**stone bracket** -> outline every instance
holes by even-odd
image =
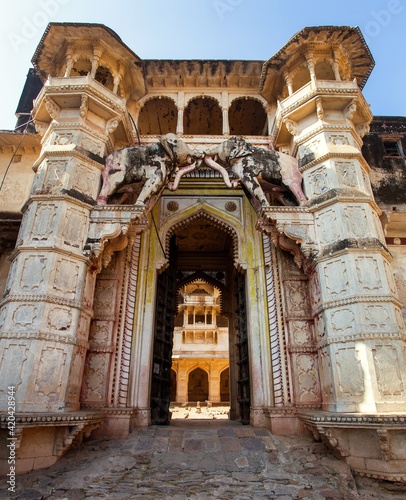
[[[271,237],[273,243],[283,249],[291,252],[297,265],[301,267],[305,265],[305,261],[310,261],[316,257],[319,251],[316,238],[314,215],[305,207],[264,207],[261,212],[257,225],[257,229]]]
[[[403,444],[406,434],[406,413],[398,414],[375,414],[333,413],[315,411],[297,413],[302,422],[312,433],[315,439],[324,441],[332,448],[339,452],[340,456],[360,475],[394,481],[406,482],[405,466],[406,462],[406,452],[398,452],[403,449]]]
[[[146,211],[144,207],[133,205],[126,206],[116,205],[95,206],[90,214],[90,223],[87,242],[85,243],[84,253],[90,260],[96,263],[98,268],[108,265],[114,252],[124,249],[128,243],[128,233],[130,226],[137,226],[136,233],[140,233],[144,231],[148,228],[148,222],[146,218]]]
[[[53,446],[52,454],[58,457],[62,455],[72,444],[75,439],[82,431],[88,438],[92,431],[101,426],[107,414],[98,412],[73,412],[71,413],[61,413],[16,414],[16,421],[15,435],[16,449],[18,450],[24,437],[24,429],[31,428],[56,427],[57,429]],[[0,414],[0,428],[8,428],[7,414]]]

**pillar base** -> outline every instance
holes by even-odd
[[[313,434],[315,439],[324,441],[347,462],[354,471],[362,476],[397,482],[406,482],[406,413],[381,413],[375,414],[353,413],[335,413],[319,411],[298,412],[299,419]]]
[[[80,442],[83,436],[89,437],[93,430],[101,426],[106,415],[101,412],[80,412],[60,413],[15,413],[15,427],[13,427],[8,419],[8,414],[0,413],[0,442],[8,444],[0,449],[0,476],[5,476],[10,473],[12,466],[16,474],[20,474],[48,467],[54,464],[71,446],[75,442]]]

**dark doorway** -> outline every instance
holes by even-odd
[[[153,424],[168,424],[170,420],[169,406],[172,392],[172,402],[175,398],[173,392],[176,388],[171,388],[171,368],[175,317],[178,312],[177,304],[179,300],[176,295],[183,285],[201,280],[212,285],[221,291],[221,310],[218,321],[224,321],[228,327],[229,349],[229,367],[222,377],[223,382],[220,391],[220,401],[230,401],[230,420],[240,420],[244,424],[249,424],[250,400],[250,389],[246,308],[246,295],[244,274],[238,271],[234,265],[236,251],[237,238],[232,229],[203,212],[173,227],[171,234],[171,243],[168,268],[158,276],[155,322],[155,332],[151,392],[151,416]],[[195,373],[195,378],[200,380],[200,386],[195,385],[192,393],[188,393],[191,401],[205,401],[209,396],[209,390],[205,388],[207,383],[200,372],[205,371],[200,369],[198,378]]]
[[[208,400],[209,395],[208,376],[207,372],[206,372],[200,368],[197,368],[189,374],[188,383],[188,401],[193,402],[200,402]]]

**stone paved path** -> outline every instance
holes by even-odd
[[[17,478],[17,494],[13,497],[6,494],[5,479],[0,479],[0,498],[15,498],[28,500],[51,499],[108,499],[195,500],[308,499],[406,499],[406,485],[380,483],[365,479],[355,479],[345,462],[334,458],[323,444],[302,438],[287,438],[274,436],[264,429],[257,429],[225,421],[190,421],[165,427],[136,428],[127,439],[112,441],[101,441],[91,440],[70,451],[56,464],[47,470],[35,471]]]

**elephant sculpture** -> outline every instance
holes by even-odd
[[[96,202],[100,205],[105,205],[110,196],[121,189],[125,189],[125,186],[145,181],[136,201],[136,205],[141,205],[149,208],[153,199],[164,189],[173,173],[194,170],[196,159],[203,157],[202,153],[193,150],[174,134],[169,133],[161,137],[158,143],[151,145],[143,145],[124,148],[114,152],[106,158],[106,165],[102,175],[102,186]]]
[[[287,186],[301,206],[308,201],[301,188],[302,176],[298,168],[298,163],[296,159],[289,155],[268,149],[253,146],[245,141],[242,136],[233,136],[216,147],[207,151],[204,160],[207,165],[221,172],[224,171],[218,161],[227,168],[227,175],[223,177],[228,187],[235,187],[240,183],[259,201],[262,207],[270,205],[258,179],[274,184]],[[230,181],[228,171],[233,172],[238,179]]]

